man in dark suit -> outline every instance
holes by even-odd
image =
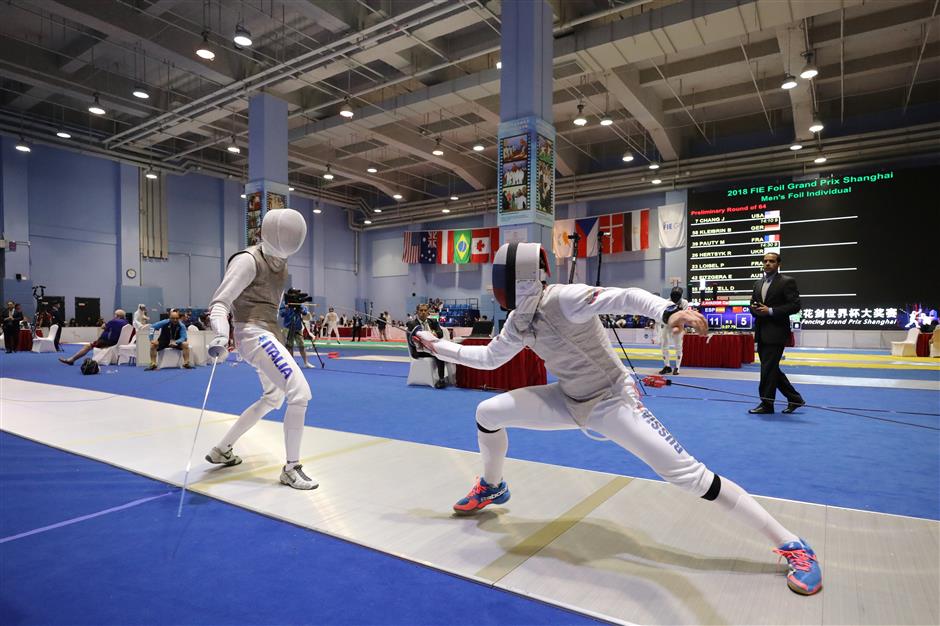
[[[791,413],[806,403],[781,370],[779,364],[791,334],[789,316],[801,310],[799,291],[794,278],[779,273],[781,258],[779,254],[771,252],[764,255],[763,260],[764,277],[755,283],[750,305],[754,320],[755,335],[761,367],[759,390],[761,403],[748,412],[754,414],[768,414],[774,412],[773,400],[778,389],[786,398],[789,403],[782,413]]]
[[[417,350],[413,342],[411,341],[412,333],[416,328],[434,333],[439,338],[443,338],[443,332],[437,320],[432,319],[428,317],[429,311],[429,304],[419,304],[416,308],[416,318],[408,321],[407,325],[409,341],[408,342],[411,357],[416,359],[423,358],[433,358],[437,366],[438,377],[435,387],[439,389],[446,387],[446,379],[445,366],[444,362],[436,358],[431,354],[427,352]]]

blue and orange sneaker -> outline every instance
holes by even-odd
[[[489,485],[481,476],[467,496],[458,501],[453,507],[454,511],[459,514],[470,514],[480,510],[491,504],[503,504],[510,499],[510,493],[507,485],[504,480],[497,485]]]
[[[789,568],[787,579],[788,587],[796,593],[803,595],[812,595],[818,592],[822,587],[822,573],[815,554],[811,547],[801,538],[800,540],[784,544],[773,551],[787,559]]]

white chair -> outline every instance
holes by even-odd
[[[206,341],[206,334],[195,326],[192,325],[187,328],[187,341],[190,351],[190,356],[192,365],[197,366],[205,365],[208,361],[208,355]]]
[[[183,364],[183,360],[182,351],[174,348],[167,348],[157,353],[157,369],[174,368],[181,368]]]
[[[136,333],[128,344],[119,346],[118,349],[118,359],[117,361],[118,365],[136,363],[137,361],[137,341],[138,337]]]
[[[929,353],[930,357],[940,357],[940,327],[936,327],[932,334],[932,337],[930,343],[930,351]]]
[[[136,343],[136,363],[137,367],[148,367],[150,364],[150,342],[149,338],[150,328],[150,324],[143,324],[137,331],[137,336],[139,339]]]
[[[916,356],[916,351],[917,337],[920,333],[919,329],[915,327],[910,329],[905,340],[900,342],[891,342],[891,354],[894,356],[908,356],[912,357]]]
[[[428,358],[412,359],[410,365],[407,381],[407,385],[411,386],[413,385],[434,386],[437,378],[437,366],[434,359]],[[456,379],[456,366],[451,363],[445,362],[445,382],[454,386]]]
[[[57,324],[50,327],[49,330],[48,336],[44,337],[36,337],[33,339],[32,352],[40,353],[47,352],[55,352],[54,339],[58,331],[59,326]]]
[[[126,324],[122,327],[117,344],[106,348],[94,348],[92,358],[101,365],[111,365],[118,361],[119,353],[120,348],[130,343],[132,334],[135,328],[130,324]]]

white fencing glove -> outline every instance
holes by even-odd
[[[228,338],[220,335],[212,339],[207,346],[207,351],[210,357],[215,359],[223,357],[227,354],[228,346]]]

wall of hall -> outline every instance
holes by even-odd
[[[108,317],[117,306],[132,309],[142,300],[159,311],[170,306],[205,307],[220,281],[228,257],[240,249],[243,225],[240,183],[197,174],[166,175],[169,255],[168,260],[141,260],[133,286],[120,283],[126,269],[121,262],[120,163],[37,144],[28,156],[4,148],[3,159],[18,159],[17,166],[25,165],[26,175],[2,180],[0,184],[26,186],[15,197],[27,198],[27,210],[16,212],[17,227],[27,221],[28,235],[29,246],[21,245],[15,254],[29,254],[26,285],[45,284],[47,295],[64,296],[66,318],[75,317],[74,297],[100,298],[101,315]],[[322,203],[323,214],[314,216],[312,200],[294,196],[292,203],[308,222],[308,236],[302,249],[289,260],[292,285],[313,294],[328,294],[341,306],[353,307],[360,287],[355,276],[354,235],[347,227],[343,210]],[[0,217],[9,221],[15,212],[4,205]],[[18,295],[28,313],[34,308],[26,295]]]

